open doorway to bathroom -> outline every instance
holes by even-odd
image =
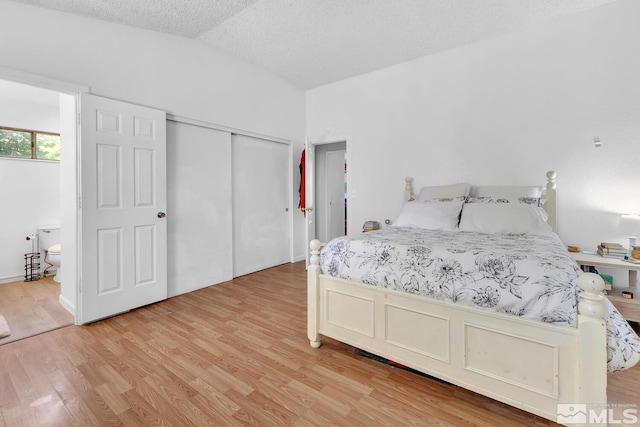
[[[315,182],[316,198],[316,237],[325,243],[333,238],[347,234],[347,184],[346,140],[338,142],[316,145],[315,150],[315,172],[316,178]]]
[[[0,195],[4,207],[0,212],[0,233],[2,240],[0,247],[0,316],[0,336],[8,331],[10,335],[0,338],[0,345],[74,323],[74,317],[70,309],[60,304],[62,288],[61,284],[53,280],[56,271],[50,269],[50,276],[39,279],[33,276],[27,277],[25,254],[34,252],[33,241],[26,238],[38,234],[38,229],[44,225],[61,224],[62,209],[61,202],[61,161],[34,158],[0,156]],[[62,123],[61,100],[64,95],[56,91],[0,79],[0,128],[26,129],[45,134],[59,134],[66,125]],[[49,265],[44,262],[44,252],[40,252],[40,274]],[[40,245],[36,251],[47,249]],[[73,115],[69,121],[76,123]]]

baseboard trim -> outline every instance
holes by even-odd
[[[18,275],[16,276],[8,276],[0,278],[0,284],[9,283],[19,281],[23,281],[24,279],[24,275]]]
[[[64,308],[71,314],[75,317],[76,316],[75,307],[74,305],[70,303],[71,302],[62,296],[64,295],[60,295],[59,298],[59,302],[63,308]]]
[[[293,257],[292,262],[293,263],[301,261],[306,260],[306,255],[301,255]]]

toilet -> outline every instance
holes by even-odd
[[[48,276],[55,273],[53,280],[59,283],[61,282],[61,269],[60,265],[61,257],[60,232],[60,225],[47,225],[38,228],[39,239],[41,250],[44,254],[42,266],[44,267],[43,276]]]

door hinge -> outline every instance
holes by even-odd
[[[82,209],[82,198],[80,195],[78,198],[78,209]]]
[[[78,112],[77,117],[78,121],[77,124],[80,125],[81,125],[81,114],[82,113]]]

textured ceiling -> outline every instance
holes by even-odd
[[[495,35],[523,28],[579,12],[618,0],[12,0],[19,2],[170,34],[200,40],[231,55],[260,66],[304,90],[448,49]]]

